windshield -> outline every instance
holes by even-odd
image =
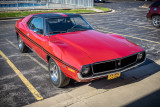
[[[47,19],[47,30],[46,30],[49,35],[57,34],[60,33],[71,32],[80,31],[89,30],[93,30],[93,28],[81,17],[65,17],[61,18],[53,18]]]
[[[159,7],[160,5],[160,1],[158,1],[154,3],[153,2],[152,7]]]

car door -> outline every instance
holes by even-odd
[[[41,57],[45,60],[46,60],[46,55],[47,55],[44,50],[46,50],[48,45],[49,40],[47,35],[46,37],[44,34],[44,22],[43,18],[36,17],[32,19],[29,25],[29,29],[28,34],[27,34],[29,38],[30,38],[33,44],[33,45],[30,46],[32,49],[33,50]]]

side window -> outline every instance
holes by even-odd
[[[41,18],[33,18],[30,23],[29,26],[30,29],[33,30],[37,29],[38,31],[38,33],[43,34],[43,19]]]

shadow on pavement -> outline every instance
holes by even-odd
[[[124,106],[125,107],[160,107],[160,101],[159,103],[160,99],[160,90],[158,90],[144,97],[133,102],[129,104]]]

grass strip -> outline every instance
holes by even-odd
[[[20,11],[6,12],[0,12],[0,18],[11,17],[22,17],[27,16],[31,14],[40,13],[53,12],[68,13],[89,13],[94,12],[96,11],[85,9],[77,9],[69,10],[65,10],[59,9],[61,10],[48,10],[34,11],[35,10],[31,11]]]
[[[105,12],[105,11],[109,11],[110,9],[109,8],[99,7],[94,6],[94,8],[101,10]]]
[[[27,16],[31,14],[40,13],[54,12],[65,13],[91,13],[96,12],[94,10],[84,9],[78,9],[66,10],[61,9],[57,10],[45,10],[37,11],[33,10],[29,11],[16,11],[4,12],[0,12],[0,18],[11,17],[23,17]],[[95,6],[94,8],[105,11],[109,11],[111,9],[102,7],[97,7]]]

